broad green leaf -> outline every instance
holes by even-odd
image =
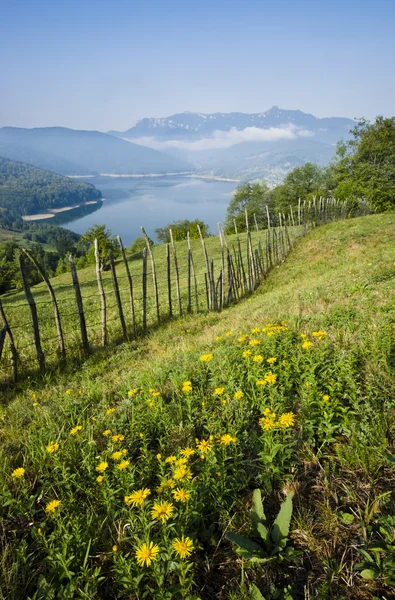
[[[253,492],[252,503],[252,507],[250,513],[251,520],[252,526],[254,531],[257,532],[257,527],[258,523],[265,522],[266,520],[261,495],[260,489],[255,489]]]
[[[361,572],[361,576],[365,579],[374,579],[377,577],[377,573],[374,570],[370,569],[366,569]]]
[[[288,493],[286,500],[282,504],[279,512],[273,524],[271,535],[272,538],[275,543],[278,544],[282,538],[288,537],[289,530],[293,507],[292,503],[292,499],[294,495],[293,491]]]
[[[240,548],[245,551],[252,555],[254,552],[261,553],[262,549],[261,546],[248,538],[239,534],[232,532],[228,532],[225,536],[228,540],[236,544]]]
[[[261,593],[257,586],[255,584],[251,584],[249,590],[250,596],[250,600],[265,600],[265,598]]]

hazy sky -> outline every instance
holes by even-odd
[[[125,130],[141,118],[166,116],[186,110],[200,112],[261,112],[277,104],[282,108],[296,108],[319,116],[374,117],[378,114],[392,116],[395,112],[395,0],[59,0],[0,0],[0,125],[27,127],[59,125],[82,129]]]

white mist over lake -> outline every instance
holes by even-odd
[[[87,178],[86,181],[94,185],[101,191],[105,200],[99,210],[74,220],[67,221],[63,219],[62,226],[81,234],[94,224],[105,224],[113,235],[120,235],[125,245],[129,245],[137,236],[141,236],[140,226],[143,225],[148,235],[155,241],[154,228],[163,227],[173,221],[184,219],[193,220],[197,218],[208,224],[212,233],[217,233],[217,221],[224,221],[227,207],[232,197],[232,193],[237,184],[233,182],[210,180],[179,176],[165,176],[161,177],[124,178],[104,177]]]

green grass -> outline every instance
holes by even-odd
[[[249,587],[253,582],[266,598],[364,599],[392,597],[395,580],[392,558],[394,553],[394,444],[395,351],[395,214],[389,213],[329,224],[300,239],[284,263],[273,271],[255,294],[224,312],[188,315],[151,330],[146,337],[98,351],[77,368],[70,364],[41,378],[36,375],[3,393],[0,475],[2,503],[0,533],[1,546],[0,598],[10,600],[22,598],[166,598],[199,597],[203,599],[250,598]],[[252,537],[248,510],[253,488],[261,489],[268,523],[272,523],[288,490],[295,492],[290,535],[285,547],[297,551],[289,563],[282,549],[268,565],[241,559],[224,535],[229,531]],[[192,474],[177,481],[192,495],[187,505],[175,502],[170,488],[159,489],[174,473],[173,465],[164,461],[189,445],[197,453],[187,461]],[[148,539],[160,547],[159,557],[148,568],[137,565],[135,551]],[[151,519],[152,504],[161,499],[174,503],[175,512],[164,524]],[[193,539],[194,551],[187,560],[178,558],[171,542],[183,534]],[[144,487],[152,490],[141,509],[128,506],[123,498]],[[125,448],[130,464],[120,471],[110,455],[119,448]],[[266,409],[276,413],[275,426],[265,430],[258,424]],[[283,429],[276,424],[281,415],[293,412],[295,424]],[[97,482],[97,466],[104,461],[109,463],[102,483]],[[212,445],[202,461],[196,438]],[[62,502],[52,515],[44,510],[54,498]],[[107,429],[126,438],[120,443],[102,434]],[[271,371],[277,376],[275,382],[256,385]],[[220,444],[224,433],[236,438],[236,443]],[[21,479],[11,477],[14,468],[26,468]],[[57,278],[57,291],[69,281],[67,275]],[[60,444],[53,454],[46,449],[52,441]],[[183,391],[184,381],[191,381],[192,391]],[[214,355],[207,363],[199,359],[205,353]],[[73,436],[69,431],[77,425],[83,428]],[[322,340],[311,333],[323,330]],[[271,356],[278,359],[271,365],[266,362]]]

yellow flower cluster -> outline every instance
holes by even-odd
[[[264,360],[262,355],[256,355],[253,357],[253,361],[259,364],[261,364],[263,361]]]
[[[24,473],[25,473],[25,469],[21,467],[20,467],[16,469],[11,473],[11,477],[15,478],[19,478],[23,477]]]
[[[124,501],[128,506],[132,506],[134,507],[143,505],[147,497],[151,494],[151,490],[148,488],[145,488],[138,490],[129,495],[124,496]]]
[[[327,334],[326,332],[322,331],[313,331],[311,335],[316,338],[322,340]]]
[[[192,383],[190,381],[186,381],[182,383],[184,384],[183,385],[182,390],[184,392],[191,392],[192,390]]]
[[[293,412],[284,413],[276,420],[276,413],[272,412],[270,408],[265,408],[263,415],[259,420],[259,424],[263,430],[270,430],[275,428],[286,429],[293,426],[295,423],[295,416]]]
[[[223,434],[218,440],[220,444],[226,446],[232,443],[235,444],[236,444],[237,440],[236,437],[232,436],[229,434]]]
[[[59,448],[59,444],[52,441],[51,441],[47,447],[47,449],[46,447],[48,453],[55,453]]]
[[[221,387],[216,387],[214,391],[216,395],[220,395],[219,396],[223,394],[225,390],[225,388]]]
[[[200,356],[200,361],[203,362],[210,362],[213,358],[213,354],[209,353],[205,354]]]
[[[302,345],[302,348],[306,350],[309,350],[313,344],[312,343],[311,341],[307,340],[305,340]]]
[[[78,425],[74,427],[70,430],[70,435],[74,436],[75,435],[80,431],[82,430],[82,426],[80,425]]]
[[[240,389],[239,391],[238,391],[234,394],[234,398],[236,399],[240,399],[243,398],[244,394]]]

